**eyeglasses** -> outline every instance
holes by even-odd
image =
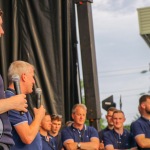
[[[62,115],[57,114],[53,114],[52,113],[51,118],[55,119],[56,118],[60,118],[61,120],[62,116]]]

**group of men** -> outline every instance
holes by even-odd
[[[135,121],[131,123],[130,130],[130,132],[126,130],[123,128],[123,124],[125,120],[125,117],[123,112],[119,110],[116,110],[116,108],[112,108],[112,107],[108,109],[106,117],[108,125],[107,127],[99,132],[100,144],[99,150],[109,150],[120,149],[143,150],[150,150],[150,95],[142,95],[139,100],[139,104],[138,109],[141,116]]]
[[[42,120],[40,127],[40,133],[42,140],[42,150],[63,150],[63,146],[61,140],[61,133],[59,132],[62,125],[62,116],[60,115],[55,115],[57,114],[49,115],[47,112]]]
[[[121,149],[126,149],[137,150],[137,148],[136,143],[132,134],[133,133],[131,133],[125,129],[124,128],[125,116],[122,110],[117,110],[117,109],[113,107],[110,107],[107,112],[106,118],[108,123],[108,126],[106,128],[99,132],[100,144],[100,150],[108,150]]]
[[[35,146],[37,150],[41,148],[40,136],[38,133],[41,120],[44,116],[45,110],[43,106],[42,106],[38,109],[35,108],[34,111],[35,117],[33,121],[27,109],[27,104],[26,95],[24,94],[28,94],[32,92],[33,85],[35,81],[34,80],[33,76],[34,72],[34,67],[31,65],[25,62],[21,63],[22,64],[18,66],[18,62],[14,62],[16,63],[12,63],[10,67],[8,72],[9,84],[8,92],[4,93],[4,87],[2,78],[0,75],[0,120],[1,124],[0,128],[2,135],[1,133],[0,142],[0,149],[8,150],[11,146],[12,149],[28,149],[29,145],[33,146],[34,147]],[[22,94],[16,95],[12,82],[11,78],[13,74],[17,74],[20,75],[20,82],[21,86]],[[3,12],[0,9],[0,35],[1,37],[4,33],[2,26],[3,21],[2,20],[2,16]],[[19,110],[24,112],[25,113],[21,116]],[[36,142],[35,138],[39,140],[39,142]],[[9,118],[8,119],[8,114],[11,117]],[[17,144],[14,146],[12,145]],[[13,134],[11,132],[12,130]],[[8,113],[9,110],[9,114]]]
[[[74,123],[66,129],[65,127],[61,134],[58,131],[60,130],[62,119],[59,115],[51,115],[47,114],[43,105],[38,108],[33,108],[34,118],[31,117],[30,113],[27,108],[28,107],[26,98],[26,94],[32,93],[35,82],[34,77],[34,66],[24,61],[18,61],[11,62],[8,72],[8,79],[9,85],[6,91],[4,93],[4,86],[3,81],[0,75],[0,132],[1,130],[0,139],[0,149],[5,150],[43,150],[50,149],[54,150],[73,149],[81,148],[86,149],[91,149],[89,150],[96,149],[99,145],[98,133],[95,128],[91,127],[87,127],[84,123],[86,118],[86,106],[82,104],[77,104],[73,109],[72,118],[74,119]],[[11,78],[15,75],[19,75],[19,79],[20,89],[22,94],[18,94],[15,90],[14,84]],[[2,18],[3,13],[0,9],[0,35],[1,37],[4,33],[2,26],[3,23]],[[72,132],[76,139],[72,139],[72,137],[68,134]],[[88,143],[84,143],[84,139],[86,142]],[[80,134],[78,137],[78,133]],[[77,139],[77,141],[73,140]]]
[[[2,130],[2,126],[4,127],[2,132],[2,136],[0,138],[0,148],[5,150],[9,149],[14,150],[48,150],[46,149],[53,150],[57,150],[62,148],[61,136],[59,133],[62,123],[62,116],[58,115],[50,115],[46,113],[45,109],[42,104],[39,109],[33,107],[34,115],[34,120],[31,116],[28,110],[27,109],[27,103],[25,94],[27,94],[32,93],[33,87],[35,83],[34,76],[34,69],[33,65],[23,61],[15,61],[13,62],[12,62],[8,70],[8,77],[9,85],[7,89],[4,94],[4,89],[3,85],[2,78],[0,78],[0,96],[1,100],[0,101],[0,105],[4,107],[3,108],[0,107],[0,118],[2,122],[2,125],[0,126],[0,130]],[[14,84],[12,80],[12,76],[17,74],[20,78],[19,82],[20,84],[21,93],[24,93],[16,96],[16,92],[14,88]],[[21,114],[20,115],[20,111],[22,111],[25,113]],[[3,104],[4,102],[6,104],[3,106]],[[8,107],[10,104],[10,108]],[[6,108],[5,110],[3,109]]]
[[[35,83],[34,76],[34,66],[26,62],[22,61],[13,61],[8,70],[8,77],[9,85],[6,91],[4,93],[4,87],[2,78],[0,75],[0,150],[48,150],[74,150],[78,149],[85,150],[103,150],[126,149],[137,150],[135,149],[144,150],[150,150],[150,95],[144,95],[140,98],[139,103],[139,110],[141,117],[137,120],[131,124],[131,132],[124,129],[123,124],[125,121],[125,116],[123,112],[114,108],[110,108],[107,113],[106,117],[108,125],[105,129],[99,132],[93,127],[87,126],[85,124],[87,109],[84,104],[76,104],[72,109],[72,116],[73,122],[62,130],[63,131],[59,132],[62,124],[62,115],[49,115],[45,110],[44,106],[42,105],[38,108],[33,108],[34,114],[34,118],[32,118],[27,108],[28,107],[26,98],[26,94],[32,93],[33,87]],[[17,95],[12,80],[12,76],[17,74],[20,78],[20,82],[21,94]],[[0,35],[1,37],[4,33],[2,26],[2,12],[0,9]],[[21,115],[20,112],[25,112]]]
[[[4,86],[2,78],[0,74],[0,150],[42,150],[50,149],[59,150],[62,145],[60,141],[60,134],[58,134],[61,127],[62,119],[59,115],[53,115],[51,116],[47,114],[43,105],[40,106],[40,108],[33,108],[34,114],[34,118],[32,118],[27,108],[28,107],[26,98],[26,94],[32,93],[35,82],[34,77],[34,66],[24,61],[13,61],[9,67],[8,72],[8,79],[9,85],[6,91],[4,91]],[[20,88],[22,94],[18,94],[15,90],[14,84],[11,78],[15,75],[19,76],[19,80]],[[3,22],[2,17],[3,12],[0,9],[0,38],[4,33],[2,26]],[[45,142],[46,140],[46,144],[42,144]],[[50,147],[48,147],[49,145],[50,143]],[[50,139],[47,138],[50,137]],[[51,120],[52,117],[52,122]]]
[[[131,131],[129,132],[128,130],[124,129],[125,116],[123,111],[117,109],[112,107],[108,109],[106,117],[108,124],[108,126],[103,130],[101,130],[98,134],[98,131],[93,127],[86,126],[85,124],[87,108],[84,104],[76,104],[72,109],[72,117],[73,121],[72,124],[67,127],[64,128],[61,132],[61,140],[63,147],[63,149],[70,150],[74,150],[78,149],[85,150],[117,150],[150,150],[150,122],[150,95],[143,95],[139,100],[139,108],[138,108],[141,115],[142,116],[131,124]]]

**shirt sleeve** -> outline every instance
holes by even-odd
[[[136,143],[135,139],[134,138],[132,133],[130,133],[130,143],[131,147],[129,148],[132,148],[137,146]]]
[[[134,137],[141,134],[145,134],[141,125],[139,122],[133,122],[131,125],[131,133],[133,136]]]
[[[74,138],[73,140],[72,136],[69,131],[70,127],[67,127],[61,131],[61,135],[62,143],[63,143],[67,140],[72,139],[74,142]]]
[[[9,120],[10,118],[11,125],[15,126],[19,124],[24,122],[28,122],[28,120],[25,112],[23,115],[20,115],[20,112],[12,110],[8,112]]]
[[[89,136],[90,134],[90,139],[94,137],[99,139],[98,131],[93,127],[89,127],[90,132]]]
[[[108,133],[111,131],[107,131],[109,132],[105,132],[103,135],[103,139],[104,143],[105,146],[109,145],[113,145],[113,143],[111,139],[111,134]]]

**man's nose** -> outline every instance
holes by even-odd
[[[35,84],[35,79],[33,79],[33,84]]]

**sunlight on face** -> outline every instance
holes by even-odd
[[[58,133],[61,127],[61,123],[62,125],[61,121],[55,120],[52,121],[51,131],[54,133]]]
[[[75,123],[81,125],[83,125],[86,119],[86,111],[81,107],[76,107],[75,111],[76,112],[72,114],[72,118],[73,118]]]
[[[125,118],[123,113],[114,113],[112,119],[114,125],[115,126],[113,127],[118,129],[123,127],[123,123],[125,122]]]
[[[51,119],[50,115],[45,115],[45,116],[42,121],[41,124],[41,128],[42,128],[46,131],[50,131],[51,130],[51,126],[52,122],[51,124]]]
[[[33,89],[33,85],[35,84],[34,73],[34,69],[32,68],[30,68],[28,73],[25,74],[26,78],[26,83],[25,81],[26,87],[26,94],[32,93]]]

